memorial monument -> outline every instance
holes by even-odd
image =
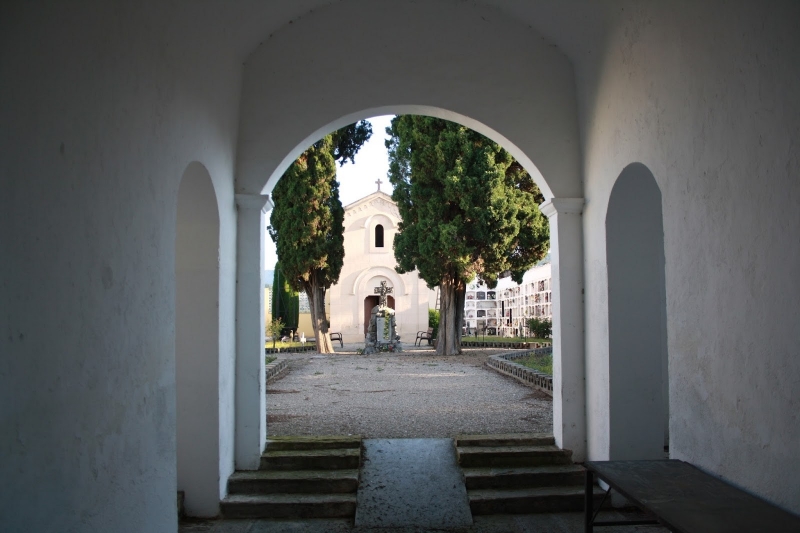
[[[374,289],[375,294],[379,294],[379,305],[372,308],[368,330],[365,343],[364,354],[371,354],[383,351],[387,351],[398,352],[402,351],[402,345],[400,341],[400,336],[396,334],[395,311],[387,305],[387,295],[393,292],[393,287],[388,287],[386,281],[381,281],[380,286]]]

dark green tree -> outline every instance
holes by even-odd
[[[530,332],[535,338],[544,339],[548,338],[552,336],[552,324],[551,320],[546,318],[540,319],[535,317],[528,320],[528,327]]]
[[[328,288],[338,281],[344,258],[344,210],[340,201],[336,176],[336,162],[354,161],[354,156],[371,134],[371,125],[364,120],[326,136],[306,150],[286,171],[272,192],[272,198],[275,205],[270,218],[269,234],[276,245],[276,251],[289,286],[296,291],[303,290],[308,296],[317,348],[320,353],[332,353],[333,349],[328,330],[329,324],[325,310],[325,295]]]
[[[509,274],[520,284],[524,273],[545,255],[549,246],[549,225],[537,206],[544,200],[532,178],[507,151],[484,136],[461,125],[432,117],[406,115],[395,117],[386,132],[392,137],[386,141],[390,159],[389,178],[394,187],[393,200],[397,203],[402,219],[394,239],[394,251],[400,274],[417,269],[430,288],[439,286],[441,296],[437,351],[440,356],[461,353],[461,334],[466,286],[476,276],[491,288],[495,287],[499,276]]]
[[[299,323],[299,293],[291,287],[282,271],[281,263],[277,262],[274,269],[272,292],[272,314],[273,318],[282,320],[284,330],[296,330]]]

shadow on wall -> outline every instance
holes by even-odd
[[[623,170],[612,189],[606,219],[606,236],[608,276],[610,406],[610,446],[609,455],[611,460],[659,459],[664,457],[664,447],[668,441],[668,371],[667,366],[665,265],[661,194],[654,177],[647,167],[639,163],[632,163]]]

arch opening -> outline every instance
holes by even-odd
[[[384,229],[382,224],[378,224],[375,226],[374,245],[377,248],[384,248]]]
[[[308,135],[289,152],[285,156],[271,174],[267,178],[261,189],[261,194],[269,194],[292,163],[311,145],[323,137],[343,127],[356,122],[378,116],[411,114],[429,116],[454,122],[478,132],[501,146],[511,154],[528,172],[540,189],[546,200],[553,197],[553,193],[545,178],[529,156],[502,134],[479,121],[464,115],[438,107],[415,105],[389,105],[380,107],[368,109],[346,115],[320,127]]]
[[[177,487],[185,496],[184,504],[187,515],[208,517],[218,515],[220,495],[219,420],[219,260],[220,222],[216,197],[212,181],[205,167],[195,161],[188,165],[183,174],[178,191],[175,249],[175,336]]]
[[[477,131],[506,149],[530,174],[546,198],[553,196],[541,173],[526,154],[517,148],[506,138],[475,120],[442,109],[422,106],[389,106],[391,107],[373,109],[343,117],[310,135],[291,152],[285,156],[281,164],[273,173],[262,191],[266,192],[271,190],[283,176],[284,172],[299,154],[321,137],[337,129],[357,121],[377,116],[408,113],[446,119]],[[366,335],[368,329],[369,313],[375,302],[371,305],[363,298],[354,300],[347,310],[347,326],[356,334]],[[362,242],[366,245],[365,249],[381,247],[378,241],[378,231],[385,232],[384,224],[376,221],[371,233],[368,229]],[[359,294],[359,288],[366,283],[369,276],[366,271],[357,276],[352,284],[351,295]],[[345,329],[334,319],[335,306],[331,305],[330,309],[331,331],[338,331]],[[395,290],[405,291],[402,281],[398,279]],[[371,216],[363,225],[368,228],[372,220]],[[390,279],[397,277],[396,273],[386,274]],[[402,333],[414,336],[414,331],[409,330]],[[554,368],[557,373],[559,368],[554,364]],[[559,254],[556,248],[554,254]],[[349,278],[345,283],[350,284]],[[421,326],[422,330],[428,329]]]
[[[665,265],[661,191],[648,167],[635,162],[623,170],[612,189],[606,219],[606,238],[608,277],[610,438],[609,443],[609,459],[616,460],[663,459],[668,437],[668,370],[667,366]]]

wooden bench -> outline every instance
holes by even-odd
[[[339,341],[341,347],[343,348],[343,344],[342,335],[340,332],[333,332],[329,334],[330,336],[331,342],[335,341]]]
[[[433,328],[428,328],[428,331],[418,331],[416,335],[415,346],[421,345],[422,340],[427,340],[429,345],[432,344],[433,338]]]
[[[586,469],[585,494],[585,533],[592,533],[594,527],[631,525],[661,524],[675,533],[743,533],[762,532],[779,533],[800,532],[800,518],[770,503],[733,486],[685,462],[677,460],[635,461],[590,461],[583,464]],[[606,496],[612,489],[618,492],[643,511],[653,516],[654,520],[597,521],[592,498],[595,477],[604,481],[609,487]]]

